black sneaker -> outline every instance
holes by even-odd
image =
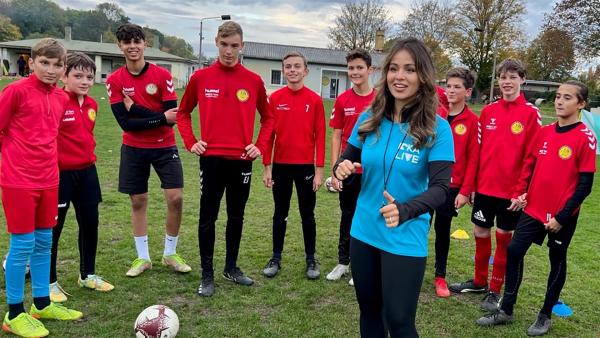
[[[307,260],[306,270],[306,274],[307,278],[312,280],[317,279],[320,277],[320,269],[317,261],[313,259],[314,260]]]
[[[537,318],[535,322],[528,328],[527,333],[528,336],[540,336],[545,334],[550,330],[551,326],[552,323],[550,318],[549,318],[544,314],[539,313]]]
[[[487,291],[487,285],[480,286],[476,285],[472,279],[462,283],[457,283],[451,284],[448,288],[451,292],[456,293],[465,293],[469,292],[478,293],[482,293]]]
[[[254,282],[251,278],[247,277],[241,270],[238,266],[228,271],[223,272],[223,277],[228,280],[240,285],[249,286],[253,284]]]
[[[489,312],[493,312],[497,310],[499,306],[500,300],[500,296],[490,290],[482,300],[480,303],[480,308],[484,310]]]
[[[271,278],[277,275],[277,274],[281,268],[280,261],[275,259],[270,259],[269,261],[263,270],[263,273],[266,277]]]
[[[210,297],[214,294],[215,290],[215,286],[213,276],[208,276],[210,277],[203,277],[201,283],[198,288],[198,294],[201,296],[206,297]]]
[[[497,325],[508,324],[512,322],[514,316],[506,314],[503,310],[498,309],[482,317],[477,320],[476,323],[481,326],[493,326]]]

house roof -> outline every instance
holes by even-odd
[[[56,39],[63,44],[68,51],[75,51],[106,56],[123,57],[122,53],[115,43],[105,43],[77,40],[72,40]],[[144,52],[144,57],[151,60],[162,60],[178,62],[188,62],[193,61],[178,56],[167,53],[155,48],[151,48],[147,47]],[[33,39],[13,41],[4,42],[0,42],[0,48],[25,49],[30,49],[42,39]]]
[[[536,80],[532,80],[526,79],[524,85],[532,85],[551,86],[549,87],[555,86],[557,87],[561,85],[562,84],[558,82],[548,81]]]
[[[290,51],[297,51],[303,54],[311,64],[323,64],[341,66],[345,67],[347,63],[345,59],[347,51],[337,50],[322,48],[308,47],[276,44],[245,41],[242,54],[244,58],[248,58],[272,60],[281,61],[282,57]],[[384,53],[371,52],[373,66],[378,67],[382,64],[385,57]]]

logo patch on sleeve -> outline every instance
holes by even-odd
[[[237,89],[236,95],[237,99],[241,102],[246,102],[249,98],[249,94],[247,90],[243,89],[239,89],[238,91]]]
[[[566,160],[572,157],[572,150],[569,146],[565,145],[559,148],[558,154],[561,159]]]

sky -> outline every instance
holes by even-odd
[[[331,0],[297,0],[293,1],[277,0],[256,0],[252,1],[234,0],[155,0],[151,1],[137,0],[111,0],[122,8],[133,23],[158,29],[165,34],[176,36],[184,39],[193,46],[196,54],[199,46],[200,18],[229,14],[233,20],[241,24],[244,31],[244,41],[250,41],[316,47],[327,47],[328,41],[327,35],[329,27],[333,25],[336,16],[345,1]],[[524,0],[527,12],[524,18],[523,27],[528,37],[532,38],[537,35],[545,13],[550,12],[556,0]],[[202,51],[206,56],[216,56],[214,37],[221,20],[210,19],[203,21],[203,34],[204,40]],[[384,4],[394,21],[401,21],[408,13],[412,0],[385,0]],[[55,0],[61,7],[82,10],[92,10],[100,1],[90,0]]]

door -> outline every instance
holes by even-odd
[[[339,83],[339,79],[337,78],[331,78],[330,83],[330,89],[329,98],[333,99],[337,98],[338,94]]]

